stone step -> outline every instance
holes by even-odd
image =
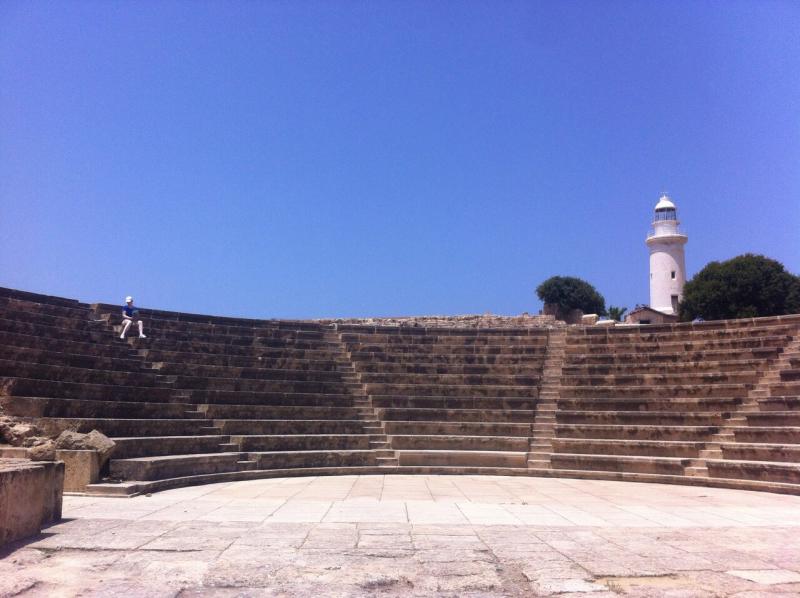
[[[298,451],[321,450],[366,450],[373,448],[369,440],[369,436],[365,434],[298,434],[276,435],[248,435],[236,434],[231,436],[231,441],[237,444],[240,451],[255,452]]]
[[[720,426],[684,426],[621,424],[556,424],[555,429],[557,437],[562,438],[618,439],[638,440],[677,441],[706,441],[713,435],[720,431]]]
[[[159,403],[89,400],[50,397],[0,396],[0,407],[9,415],[28,417],[81,418],[177,418],[185,418],[192,419],[201,418],[203,414],[189,415],[197,413],[188,409],[191,405],[178,403]]]
[[[648,440],[596,439],[579,439],[553,438],[551,452],[556,453],[585,454],[642,456],[695,458],[706,444],[699,441],[670,441]]]
[[[155,436],[133,437],[117,437],[113,439],[116,445],[112,454],[115,459],[120,459],[188,454],[234,452],[239,449],[234,445],[226,444],[228,437],[219,435],[215,436],[206,435],[198,436]]]
[[[724,478],[738,478],[752,480],[783,483],[800,484],[800,463],[786,463],[766,461],[751,461],[709,460],[706,462],[710,476]]]
[[[553,453],[551,457],[551,466],[556,469],[571,469],[609,471],[621,471],[639,473],[649,473],[683,475],[685,467],[689,466],[690,460],[686,458],[638,456]]]
[[[386,421],[424,421],[437,422],[442,421],[475,422],[518,423],[531,422],[534,418],[534,412],[530,410],[499,410],[477,409],[433,409],[411,408],[403,409],[381,408],[375,410],[380,419]]]
[[[396,450],[446,450],[469,451],[497,451],[524,452],[529,449],[529,442],[527,437],[480,436],[432,435],[387,435],[392,448]]]
[[[765,426],[761,427],[751,426],[734,427],[730,430],[734,435],[736,442],[755,443],[777,443],[796,444],[800,435],[800,427],[784,426]]]
[[[386,434],[390,436],[401,435],[446,435],[479,436],[483,435],[496,436],[510,436],[529,437],[532,428],[530,423],[489,422],[485,421],[466,422],[444,421],[398,421],[386,421],[384,427]]]
[[[290,406],[272,405],[208,405],[206,415],[214,419],[257,419],[261,420],[274,419],[293,419],[297,420],[312,419],[336,419],[343,420],[356,419],[359,412],[357,408],[349,406],[334,407],[324,406],[294,405]]]
[[[112,477],[123,480],[153,480],[190,475],[231,471],[236,471],[240,453],[218,453],[211,454],[176,455],[122,459],[112,459],[110,463],[110,472]]]
[[[417,465],[430,466],[456,466],[479,467],[527,467],[526,452],[492,451],[427,450],[398,450],[396,453],[401,466],[413,466]]]
[[[394,396],[372,395],[371,400],[372,406],[376,408],[393,408],[397,409],[408,408],[447,409],[491,409],[514,410],[532,410],[537,408],[537,398],[522,397],[518,398],[508,397],[459,397],[437,396]]]
[[[277,469],[315,467],[335,467],[377,465],[376,455],[370,450],[322,450],[319,451],[256,452],[249,452],[249,458],[258,461],[258,469]]]
[[[46,435],[55,437],[65,430],[70,430],[87,433],[95,429],[111,437],[166,436],[190,436],[212,434],[220,434],[217,428],[208,428],[208,420],[172,419],[140,419],[114,418],[31,418],[23,417],[18,420],[28,423],[33,423],[40,428]]]
[[[362,422],[358,420],[320,420],[306,419],[290,420],[280,419],[272,420],[236,419],[232,420],[220,419],[215,419],[214,423],[221,428],[226,435],[286,435],[309,434],[358,434],[367,433]]]
[[[720,455],[716,455],[712,458],[719,459],[747,461],[800,463],[800,437],[795,444],[761,443],[722,443]]]
[[[744,384],[700,384],[692,385],[670,384],[660,385],[594,386],[561,386],[561,394],[562,398],[586,398],[595,397],[599,398],[656,397],[681,397],[685,398],[706,397],[728,397],[743,396],[750,389],[750,385]]]
[[[556,416],[559,424],[613,424],[674,425],[722,425],[725,419],[735,420],[735,418],[728,418],[728,413],[702,412],[644,411],[559,411]]]

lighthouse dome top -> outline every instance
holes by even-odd
[[[666,194],[662,194],[655,208],[656,211],[669,210],[675,210],[676,208],[675,204],[671,200]]]

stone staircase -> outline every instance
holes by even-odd
[[[339,346],[341,352],[340,369],[343,373],[343,379],[352,387],[353,402],[357,409],[359,417],[363,423],[365,433],[369,434],[369,447],[375,452],[377,464],[382,468],[395,468],[399,463],[398,459],[385,432],[384,423],[380,420],[358,372],[354,368],[351,358],[334,323],[325,334],[326,340]]]
[[[565,353],[566,337],[566,329],[550,329],[548,336],[547,351],[542,371],[542,377],[527,461],[529,471],[550,470],[556,419],[557,401],[560,396],[561,377]]]

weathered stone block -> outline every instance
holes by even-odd
[[[101,464],[101,458],[99,452],[92,450],[56,450],[56,459],[65,463],[64,486],[65,491],[79,492],[84,490],[87,485],[99,481],[99,475]]]
[[[64,464],[59,462],[34,462],[23,459],[0,459],[0,546],[38,533],[44,525],[59,520],[61,516],[64,475]]]

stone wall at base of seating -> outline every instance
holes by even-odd
[[[0,545],[37,534],[46,525],[59,520],[61,516],[64,476],[64,464],[60,462],[35,462],[24,459],[0,459]]]

